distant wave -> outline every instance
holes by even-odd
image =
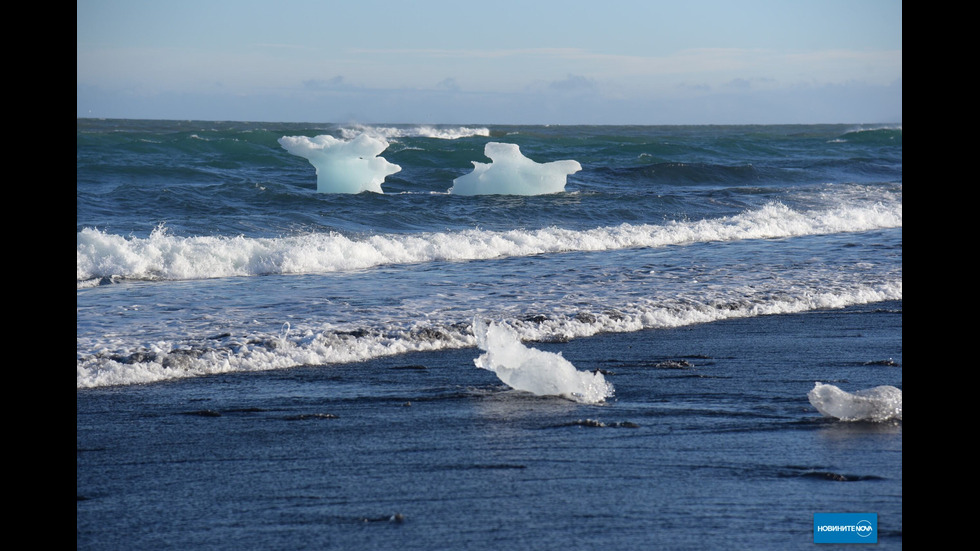
[[[416,137],[435,138],[448,140],[478,136],[490,137],[490,130],[485,127],[461,127],[429,126],[425,125],[405,127],[381,127],[357,125],[340,129],[341,138],[352,139],[362,134],[389,139],[393,138]]]
[[[147,238],[126,237],[87,227],[77,233],[76,263],[78,287],[89,286],[95,280],[135,279],[140,280],[182,280],[274,274],[323,273],[366,269],[382,265],[445,261],[464,261],[578,251],[602,251],[704,242],[762,239],[863,231],[902,226],[902,204],[843,207],[806,212],[795,211],[780,203],[770,203],[762,208],[729,217],[697,221],[670,222],[660,225],[630,224],[581,230],[572,230],[553,227],[531,230],[490,231],[477,229],[454,232],[438,232],[407,235],[387,233],[354,238],[334,232],[271,238],[205,236],[181,237],[170,235],[166,228],[159,227]]]
[[[848,131],[850,132],[871,132],[881,130],[894,130],[901,131],[904,126],[900,123],[893,124],[881,124],[868,126],[864,126]]]
[[[884,125],[862,128],[856,128],[848,131],[830,142],[845,142],[868,143],[902,146],[902,124],[895,125]]]

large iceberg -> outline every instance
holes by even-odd
[[[814,387],[808,394],[809,401],[822,415],[839,419],[843,421],[870,421],[879,422],[891,420],[902,420],[902,390],[893,386],[885,385],[849,393],[834,385],[824,384],[816,382]]]
[[[341,140],[328,135],[320,135],[313,138],[302,136],[284,136],[277,141],[290,153],[305,158],[315,167],[317,179],[317,191],[321,193],[347,193],[354,194],[367,191],[378,193],[383,193],[381,186],[386,176],[399,172],[402,168],[379,156],[389,145],[387,141],[381,138],[362,134],[351,140]]]
[[[567,176],[582,169],[580,164],[573,160],[565,160],[542,163],[538,163],[524,156],[516,144],[490,142],[485,145],[485,155],[493,161],[489,164],[473,161],[474,170],[470,173],[455,179],[449,193],[460,195],[508,194],[513,195],[537,195],[564,192]]]
[[[552,353],[527,347],[522,344],[516,331],[508,326],[494,323],[487,323],[477,320],[473,326],[478,345],[485,353],[474,360],[477,367],[493,371],[501,381],[514,389],[544,396],[558,396],[584,403],[598,403],[613,395],[614,387],[604,379],[601,372],[580,371],[559,353]]]

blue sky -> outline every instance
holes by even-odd
[[[490,124],[699,124],[902,123],[902,2],[898,0],[525,0],[521,1],[267,0],[77,0],[77,117],[307,122]]]

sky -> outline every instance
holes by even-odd
[[[496,124],[733,124],[902,123],[902,0],[414,0],[261,0],[77,0],[77,117],[151,119],[337,123]]]

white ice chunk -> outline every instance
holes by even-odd
[[[522,344],[516,331],[508,326],[494,323],[487,324],[478,320],[473,323],[478,346],[486,352],[474,360],[477,367],[493,371],[501,381],[514,389],[544,396],[559,396],[583,403],[598,403],[614,395],[613,386],[605,380],[600,372],[579,371],[559,353],[552,353],[527,347]]]
[[[381,138],[362,134],[351,140],[341,140],[328,135],[320,135],[313,138],[302,136],[284,136],[277,141],[290,153],[305,158],[315,167],[317,178],[317,191],[321,193],[358,193],[366,191],[383,193],[381,186],[386,176],[399,172],[402,168],[379,156],[389,145],[387,141]]]
[[[902,420],[902,390],[892,386],[885,385],[849,393],[842,390],[837,386],[816,382],[814,387],[808,394],[809,401],[822,415],[839,419],[845,421],[873,421],[878,422],[890,420]]]
[[[490,142],[485,145],[485,155],[493,161],[489,164],[473,161],[474,170],[470,173],[455,179],[449,193],[460,195],[506,194],[515,195],[534,195],[564,192],[567,176],[582,169],[580,164],[573,160],[565,160],[543,163],[538,163],[524,156],[516,144]]]

